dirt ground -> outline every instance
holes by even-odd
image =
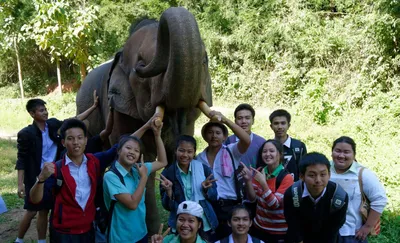
[[[17,235],[19,222],[20,222],[24,214],[24,209],[13,209],[1,215],[0,226],[0,242],[3,243],[8,243],[12,242],[16,239]],[[36,221],[36,216],[32,221],[31,226],[26,234],[24,238],[24,242],[29,243],[33,242],[37,242]]]

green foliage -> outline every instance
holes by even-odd
[[[96,47],[99,43],[94,36],[95,22],[97,18],[98,7],[92,5],[88,5],[84,2],[80,3],[70,3],[66,0],[54,1],[37,0],[33,1],[37,15],[27,24],[22,27],[22,30],[26,32],[27,36],[34,40],[40,49],[49,51],[53,59],[59,59],[63,57],[69,58],[79,65],[86,65],[90,57],[89,49]]]

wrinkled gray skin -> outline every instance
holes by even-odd
[[[206,51],[200,35],[196,21],[191,13],[183,8],[170,8],[163,13],[159,22],[142,21],[124,45],[121,56],[117,54],[113,61],[103,64],[90,72],[84,81],[77,95],[77,113],[81,113],[90,107],[93,102],[92,92],[96,88],[99,98],[99,107],[89,118],[89,135],[97,135],[104,129],[110,106],[114,108],[114,126],[110,138],[111,144],[116,143],[121,135],[133,132],[142,126],[154,113],[157,105],[165,105],[164,123],[162,136],[167,152],[169,163],[172,163],[176,136],[183,134],[194,135],[194,123],[200,112],[196,107],[197,103],[202,100],[212,107],[211,81],[208,69],[208,61]],[[155,201],[154,174],[147,184],[146,199],[146,205],[148,212],[146,219],[150,236],[158,232],[159,219]],[[145,160],[150,161],[154,160],[156,153],[152,131],[148,131],[142,138],[145,146]],[[115,64],[108,86],[107,82],[111,68]]]

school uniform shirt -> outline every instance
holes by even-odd
[[[185,200],[192,201],[193,201],[192,197],[193,193],[192,176],[192,163],[190,163],[187,175],[181,168],[180,168],[178,164],[177,165],[183,184],[184,190]],[[210,230],[211,230],[211,226],[206,217],[204,213],[203,213],[202,217],[204,230],[206,232]]]
[[[50,137],[49,132],[49,127],[47,123],[45,123],[45,127],[44,131],[41,131],[42,137],[42,157],[41,164],[40,168],[42,169],[44,164],[44,162],[52,162],[56,160],[56,157],[58,148],[57,143],[53,141]]]
[[[76,184],[75,199],[78,203],[82,210],[85,210],[86,205],[88,201],[89,197],[91,193],[91,183],[89,175],[87,169],[87,158],[84,154],[83,156],[83,160],[81,165],[79,166],[73,163],[71,159],[66,155],[65,156],[65,165],[69,167],[70,173],[71,175],[74,179]]]
[[[233,143],[235,144],[223,145],[218,152],[215,158],[214,163],[212,169],[211,167],[207,157],[207,148],[197,156],[197,160],[201,161],[204,164],[211,168],[213,172],[214,178],[218,180],[216,181],[217,187],[218,199],[222,199],[237,200],[237,196],[235,187],[234,174],[233,172],[228,176],[224,176],[222,170],[222,156],[223,150],[229,149],[232,155],[234,161],[233,161],[235,168],[233,168],[233,171],[238,168],[242,154],[239,152],[238,148],[237,143]]]
[[[146,208],[144,203],[145,197],[145,190],[136,210],[130,210],[122,204],[118,202],[115,204],[112,219],[110,230],[110,242],[137,242],[147,235],[147,229],[145,220],[146,212]],[[116,167],[123,177],[125,185],[123,185],[117,175],[111,172],[105,173],[103,185],[104,195],[104,201],[108,210],[112,200],[116,200],[114,195],[127,193],[132,195],[139,185],[140,178],[137,169],[133,167],[130,174],[126,169],[122,167],[120,163],[116,160]],[[143,164],[147,167],[148,175],[151,173],[152,165],[150,161]]]
[[[346,215],[346,222],[340,230],[339,232],[341,236],[350,236],[355,235],[357,230],[361,228],[362,224],[362,218],[359,210],[360,208],[362,195],[360,189],[358,176],[359,172],[362,167],[358,162],[354,161],[348,170],[342,174],[338,174],[335,169],[333,160],[331,163],[331,180],[339,184],[347,193],[349,197],[349,206]],[[387,199],[384,188],[375,174],[367,168],[365,168],[362,173],[362,178],[363,190],[370,202],[371,208],[378,213],[382,213],[387,203]]]

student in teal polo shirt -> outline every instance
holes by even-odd
[[[137,137],[130,136],[122,137],[118,145],[118,157],[115,163],[115,167],[123,177],[125,186],[121,181],[117,174],[110,172],[105,173],[103,186],[104,190],[104,199],[108,210],[112,200],[116,200],[115,206],[112,214],[112,218],[109,235],[109,242],[117,243],[120,242],[148,242],[147,235],[147,229],[145,221],[146,211],[144,202],[145,188],[149,174],[158,170],[166,166],[167,162],[166,152],[161,137],[161,126],[157,127],[153,121],[157,118],[153,118],[136,132]],[[157,148],[157,155],[158,161],[143,163],[142,144],[139,138],[150,128],[152,129],[155,137],[155,141]],[[142,158],[139,164],[139,158]]]
[[[198,203],[191,201],[185,201],[179,204],[177,212],[177,223],[176,227],[177,231],[177,234],[171,234],[163,238],[163,235],[159,234],[154,235],[150,238],[152,243],[168,243],[172,242],[177,243],[206,243],[206,241],[200,236],[204,234],[202,221],[203,209]]]

